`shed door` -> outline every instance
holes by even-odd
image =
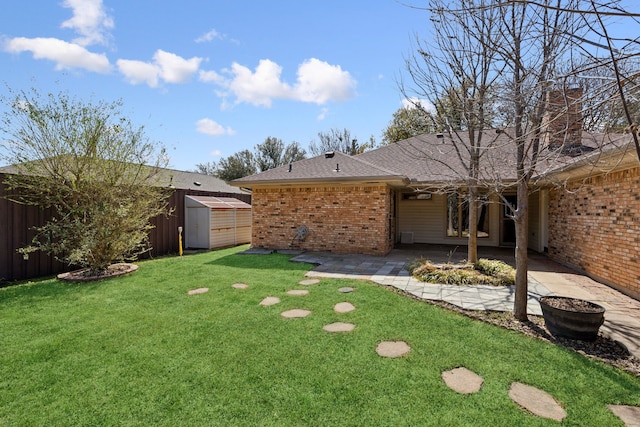
[[[185,243],[188,248],[209,248],[209,209],[205,207],[202,208],[190,207],[185,209],[187,213],[186,224],[186,239]]]

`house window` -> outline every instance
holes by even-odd
[[[447,237],[468,237],[469,233],[469,206],[468,195],[465,193],[452,193],[447,195]],[[486,195],[480,195],[478,203],[478,217],[477,238],[488,238],[489,234],[488,201]]]

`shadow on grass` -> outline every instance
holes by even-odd
[[[292,256],[281,254],[273,253],[264,255],[250,255],[232,254],[220,257],[206,262],[207,265],[215,265],[243,269],[255,269],[266,270],[275,269],[290,271],[307,271],[315,266],[311,264],[294,262],[289,261]]]

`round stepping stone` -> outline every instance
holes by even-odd
[[[290,290],[286,293],[289,295],[296,296],[303,296],[308,294],[310,292],[307,290]]]
[[[339,292],[344,293],[350,293],[354,291],[354,288],[352,287],[342,287],[338,289]]]
[[[566,412],[554,398],[549,394],[537,388],[520,383],[514,382],[511,386],[509,392],[510,398],[516,403],[525,409],[537,416],[550,419],[557,421],[561,421],[567,416]]]
[[[311,314],[311,311],[302,309],[290,309],[292,310],[288,310],[281,313],[281,316],[285,318],[301,318],[306,317]]]
[[[614,413],[617,416],[624,422],[626,426],[640,426],[640,407],[623,405],[607,405],[608,409]]]
[[[320,282],[320,280],[318,279],[307,279],[300,281],[299,284],[305,286],[314,285]]]
[[[336,322],[334,323],[323,326],[323,330],[331,333],[348,332],[352,331],[355,327],[355,325],[350,323]]]
[[[236,283],[232,285],[233,288],[238,289],[247,289],[248,287],[248,285],[244,283]]]
[[[394,358],[402,357],[407,354],[410,350],[410,346],[406,342],[402,341],[386,341],[378,344],[376,348],[377,354],[383,357]]]
[[[280,303],[280,299],[276,297],[265,297],[260,303],[261,306],[269,306],[274,305]]]
[[[355,306],[348,302],[340,302],[342,303],[337,303],[334,307],[335,312],[338,313],[347,313],[355,310]]]
[[[193,295],[200,294],[208,292],[209,289],[207,288],[198,288],[196,289],[190,290],[188,291],[188,295]]]
[[[483,383],[483,378],[471,371],[463,367],[459,367],[442,373],[442,377],[446,385],[453,390],[461,394],[471,394],[479,391]]]

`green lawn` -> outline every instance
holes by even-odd
[[[289,262],[287,255],[236,255],[237,248],[139,263],[140,269],[132,275],[94,283],[70,284],[51,279],[0,289],[0,426],[136,425],[143,426],[320,426],[339,425],[386,426],[520,426],[557,425],[524,412],[507,397],[510,384],[517,380],[550,392],[569,413],[563,424],[581,426],[623,425],[605,406],[609,404],[640,405],[640,379],[567,350],[458,315],[367,282],[325,279],[310,288],[309,296],[287,296],[286,290],[301,288],[298,283],[311,266]],[[472,395],[460,395],[447,388],[441,378],[442,371],[463,365],[485,378],[481,391]],[[412,352],[400,359],[384,359],[375,354],[375,347],[382,340],[403,340],[411,344]],[[328,334],[321,327],[336,321],[354,322],[356,329],[352,333]],[[282,319],[279,313],[292,307],[312,310],[311,316],[303,319]],[[336,315],[333,305],[344,300],[355,304],[356,311]],[[269,307],[258,306],[265,296],[278,296],[283,302]],[[187,290],[208,286],[209,293],[189,296]],[[338,288],[346,286],[357,287],[352,294],[340,294]],[[230,286],[238,281],[250,285],[243,291]]]

